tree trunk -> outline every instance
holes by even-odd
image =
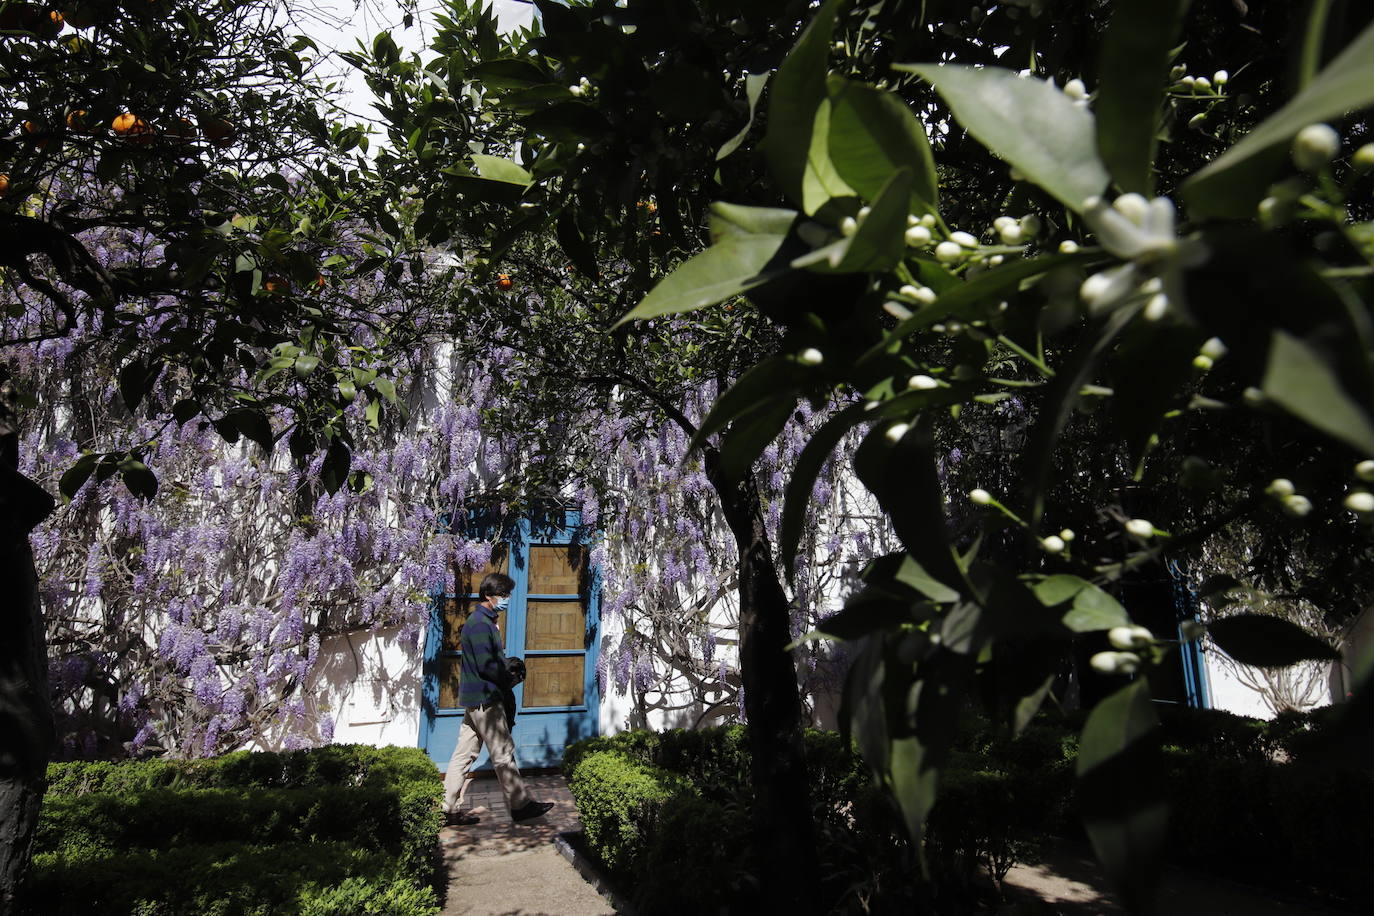
[[[37,591],[37,576],[28,539],[29,532],[53,511],[54,499],[40,487],[17,471],[17,436],[4,387],[0,385],[0,586],[9,591],[8,611],[0,621],[5,633],[0,640],[0,787],[0,916],[15,913],[20,886],[28,866],[45,784],[45,772],[54,738],[53,718],[48,692],[44,627]]]
[[[812,811],[802,732],[801,707],[794,662],[786,647],[791,641],[788,604],[766,535],[761,501],[752,474],[744,482],[733,482],[724,475],[716,449],[704,449],[705,473],[720,497],[724,515],[739,549],[740,639],[741,672],[752,761],[752,779],[754,792],[753,831],[757,846],[762,898],[771,908],[794,913],[817,912],[820,903],[816,894],[818,867],[814,844]]]

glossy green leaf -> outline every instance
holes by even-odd
[[[969,133],[1074,212],[1080,210],[1086,198],[1102,194],[1110,178],[1097,152],[1096,129],[1092,113],[1077,106],[1055,86],[1035,78],[1019,78],[1012,70],[955,65],[897,65],[896,69],[914,73],[931,82]]]
[[[911,171],[903,167],[893,174],[880,191],[867,217],[859,225],[854,235],[795,259],[792,263],[793,267],[837,273],[864,273],[890,270],[900,262],[905,253],[904,231],[906,227],[911,180]]]
[[[1213,621],[1208,628],[1209,634],[1226,653],[1236,660],[1245,664],[1263,668],[1284,667],[1310,660],[1337,660],[1340,654],[1327,643],[1291,622],[1275,617],[1251,614],[1240,614]]]
[[[150,500],[156,495],[158,488],[158,479],[152,470],[144,463],[135,459],[129,458],[119,463],[118,470],[126,486],[133,495],[145,500]]]
[[[868,201],[874,201],[897,169],[906,168],[913,174],[912,194],[915,212],[938,212],[938,180],[932,155],[925,130],[906,103],[897,94],[831,75],[829,82],[832,109],[830,117],[829,156],[843,180]]]
[[[1079,577],[1066,574],[1058,574],[1043,579],[1032,588],[1035,597],[1048,608],[1055,608],[1068,602],[1072,602],[1064,612],[1061,621],[1069,630],[1080,633],[1098,631],[1130,624],[1129,616],[1124,608],[1117,600],[1097,586]]]
[[[73,466],[63,473],[59,481],[59,491],[68,499],[72,499],[89,478],[95,469],[99,458],[96,454],[87,454],[80,457]]]
[[[866,590],[851,598],[840,612],[820,622],[816,631],[826,637],[842,640],[853,640],[881,630],[894,629],[905,624],[916,622],[917,616],[913,611],[911,603],[874,590]]]
[[[746,371],[734,384],[718,397],[692,439],[689,448],[696,449],[710,436],[723,429],[733,421],[770,403],[785,399],[789,409],[796,403],[796,390],[811,371],[793,359],[783,355],[763,360]]]
[[[747,137],[754,123],[758,101],[768,81],[770,74],[766,73],[750,73],[746,75],[745,87],[749,110],[748,120],[742,129],[733,137],[720,147],[716,155],[716,161],[724,159],[737,150]]]
[[[327,492],[334,494],[348,481],[351,464],[351,451],[347,445],[340,440],[336,439],[330,443],[320,470],[320,479]]]
[[[697,309],[718,303],[744,292],[787,270],[786,263],[765,271],[786,238],[779,235],[731,235],[680,265],[656,285],[644,299],[616,324]]]
[[[1341,118],[1348,113],[1374,105],[1374,25],[1369,25],[1301,92],[1222,155],[1188,179],[1182,187],[1182,197],[1197,216],[1244,217],[1252,215],[1287,156],[1288,148],[1296,134],[1310,124]]]
[[[772,79],[768,112],[768,129],[764,144],[765,153],[774,180],[791,201],[799,205],[803,203],[803,181],[809,166],[809,155],[813,147],[812,134],[818,108],[826,97],[826,76],[831,37],[841,0],[827,0]]]
[[[901,565],[894,576],[896,580],[912,588],[937,603],[948,603],[956,601],[961,597],[960,592],[935,578],[912,556],[908,555],[903,558]]]
[[[1141,677],[1099,702],[1089,715],[1081,735],[1076,768],[1079,779],[1078,796],[1086,830],[1101,864],[1128,908],[1139,913],[1151,909],[1167,832],[1167,809],[1157,777],[1159,768],[1151,735],[1159,724],[1146,679]]]
[[[1097,146],[1103,160],[1122,189],[1148,195],[1152,192],[1152,169],[1157,143],[1158,125],[1173,51],[1191,0],[1117,0],[1102,46],[1099,68],[1099,86],[1095,103]]]
[[[533,177],[527,170],[511,160],[500,157],[481,154],[473,154],[471,158],[480,176],[485,179],[505,182],[523,186],[527,186],[532,183]]]
[[[759,235],[786,236],[797,217],[797,212],[790,209],[758,207],[716,202],[711,205],[708,216],[708,226],[712,243],[718,242],[730,235]]]
[[[1359,402],[1348,393],[1322,355],[1304,342],[1283,331],[1274,331],[1262,391],[1270,400],[1314,427],[1358,449],[1365,454],[1374,454],[1374,423]]]
[[[783,392],[778,392],[776,396],[760,404],[752,410],[734,420],[721,439],[719,448],[722,471],[730,481],[741,481],[748,475],[758,457],[777,436],[791,418],[795,405],[795,398],[781,396]]]
[[[813,115],[813,123],[802,181],[801,195],[802,209],[810,216],[835,199],[858,196],[856,192],[840,175],[830,155],[830,122],[832,107],[829,100],[822,99]]]

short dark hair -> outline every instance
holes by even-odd
[[[499,597],[509,596],[514,589],[515,583],[513,579],[502,573],[490,573],[484,577],[479,586],[479,598],[485,598],[494,596]]]

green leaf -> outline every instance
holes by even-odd
[[[1158,725],[1146,678],[1139,678],[1097,704],[1089,715],[1081,735],[1076,768],[1079,779],[1078,797],[1085,825],[1096,854],[1129,910],[1137,912],[1149,911],[1157,884],[1164,842],[1167,835],[1167,810],[1157,778],[1159,767],[1150,737]]]
[[[334,494],[347,482],[351,463],[351,451],[347,445],[340,440],[336,439],[330,443],[320,470],[321,483],[330,494]]]
[[[380,377],[373,381],[373,388],[389,403],[395,404],[396,400],[396,391],[395,384],[390,378]]]
[[[134,411],[152,386],[162,368],[161,362],[151,367],[141,359],[134,359],[121,368],[118,377],[118,384],[121,397],[130,411]]]
[[[122,478],[126,486],[132,494],[145,500],[150,500],[156,495],[158,488],[158,480],[153,471],[143,462],[131,458],[127,458],[119,463],[118,468]]]
[[[855,189],[848,185],[839,174],[830,156],[830,126],[831,104],[828,99],[823,99],[816,108],[802,183],[802,210],[812,216],[834,199],[857,196]]]
[[[786,236],[797,218],[797,212],[790,209],[758,207],[717,202],[710,205],[708,219],[709,234],[713,244],[733,235],[753,235]]]
[[[1097,151],[1094,118],[1090,112],[1077,106],[1055,86],[1033,77],[1021,78],[1010,70],[956,65],[896,65],[896,69],[912,72],[931,82],[969,133],[1074,212],[1079,211],[1087,198],[1102,194],[1110,180]]]
[[[784,243],[785,235],[731,235],[680,265],[670,274],[659,282],[637,306],[617,322],[617,326],[630,321],[693,310],[718,303],[759,285],[787,270],[786,263],[769,270],[764,270]]]
[[[1297,133],[1310,124],[1341,118],[1348,113],[1374,105],[1374,25],[1370,25],[1302,91],[1280,110],[1269,117],[1224,154],[1196,173],[1183,184],[1181,194],[1196,216],[1241,218],[1251,216],[1287,157],[1288,148]]]
[[[795,574],[795,559],[815,483],[825,462],[847,432],[864,419],[865,405],[856,402],[832,416],[816,431],[798,456],[787,481],[784,497],[784,505],[779,528],[779,547],[781,562],[791,583]]]
[[[1301,340],[1281,330],[1273,333],[1268,363],[1262,384],[1262,391],[1270,400],[1314,427],[1358,449],[1365,454],[1374,454],[1374,423],[1358,401],[1348,394],[1329,364],[1318,352]]]
[[[1152,193],[1152,166],[1155,155],[1160,114],[1173,51],[1191,0],[1118,0],[1102,45],[1099,68],[1099,87],[1095,103],[1097,146],[1103,160],[1122,189],[1148,195]]]
[[[74,465],[62,474],[59,483],[59,490],[68,500],[72,499],[88,479],[95,469],[99,456],[95,454],[85,454],[80,457]]]
[[[900,96],[832,75],[829,80],[832,106],[829,137],[830,157],[842,179],[868,201],[874,201],[896,170],[907,167],[913,175],[911,211],[936,213],[938,209],[938,182],[933,158],[924,128]]]
[[[914,589],[936,603],[949,603],[959,600],[961,596],[960,592],[950,587],[929,574],[926,570],[915,558],[908,554],[903,560],[895,575],[896,580]]]
[[[319,357],[312,355],[302,355],[295,358],[292,364],[295,373],[298,377],[303,379],[309,376],[318,366],[320,362]]]
[[[809,155],[813,147],[812,135],[818,109],[826,97],[826,74],[832,33],[841,0],[827,0],[777,71],[772,83],[768,113],[768,129],[764,144],[764,149],[773,178],[788,198],[798,205],[803,203],[803,182],[809,167]]]
[[[748,475],[756,459],[775,438],[791,417],[795,404],[795,399],[782,397],[783,392],[777,392],[774,397],[733,421],[720,442],[719,450],[722,470],[730,481],[741,481]]]
[[[1337,660],[1341,655],[1328,644],[1295,624],[1276,617],[1251,614],[1224,617],[1209,624],[1208,631],[1217,644],[1231,657],[1244,664],[1265,668],[1284,667],[1310,660]]]
[[[265,413],[259,410],[243,408],[230,411],[225,418],[225,422],[231,422],[240,432],[244,436],[261,446],[264,452],[271,453],[274,441],[269,419]]]
[[[1095,585],[1079,577],[1066,574],[1059,574],[1044,578],[1031,589],[1035,596],[1046,608],[1053,608],[1072,600],[1072,605],[1065,611],[1061,623],[1070,630],[1079,633],[1098,631],[1130,624],[1130,619],[1124,607],[1113,597]]]
[[[180,427],[187,422],[202,412],[202,406],[197,400],[187,398],[177,401],[172,408],[172,415]]]
[[[847,273],[881,272],[892,269],[901,261],[905,253],[904,236],[911,182],[911,171],[903,167],[893,174],[879,193],[867,217],[858,227],[854,235],[793,260],[793,268],[808,268],[822,272]]]
[[[575,212],[571,209],[564,209],[560,213],[556,222],[555,230],[560,246],[580,272],[592,279],[599,278],[599,268],[593,247],[583,235],[578,227]]]
[[[746,75],[745,86],[749,109],[749,117],[744,127],[718,150],[715,159],[719,161],[729,156],[743,143],[753,125],[755,117],[757,104],[763,90],[768,81],[770,73],[750,73]]]
[[[823,636],[841,640],[853,640],[881,630],[894,629],[903,625],[917,622],[920,618],[913,610],[912,604],[876,589],[867,589],[852,597],[840,612],[820,622],[817,626],[817,632]],[[928,606],[925,616],[929,616]]]
[[[509,159],[483,154],[472,154],[471,158],[480,176],[485,179],[500,181],[525,186],[530,185],[533,181],[533,177],[528,171]]]
[[[513,89],[526,88],[547,83],[549,78],[535,65],[527,60],[512,58],[485,59],[467,70],[468,76],[488,87],[500,89]]]
[[[778,356],[765,359],[751,367],[729,388],[719,396],[700,425],[689,446],[689,451],[696,449],[710,436],[723,429],[734,420],[777,400],[785,398],[790,410],[796,401],[796,393],[801,383],[810,373],[808,367],[801,366],[795,359],[785,356]]]

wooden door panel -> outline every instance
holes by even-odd
[[[532,595],[571,595],[580,593],[587,560],[587,550],[579,545],[531,545],[530,550],[528,593]]]
[[[584,704],[584,655],[569,656],[535,656],[526,659],[527,678],[524,684],[523,708],[580,706]]]
[[[585,648],[586,613],[583,603],[579,600],[531,600],[527,601],[525,651],[572,650],[581,650]]]

